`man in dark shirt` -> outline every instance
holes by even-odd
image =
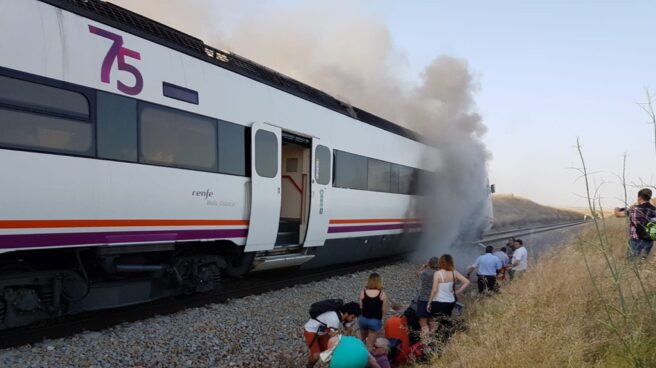
[[[620,213],[624,212],[629,218],[630,233],[629,246],[629,257],[633,259],[641,256],[643,260],[648,256],[653,246],[653,241],[648,235],[645,226],[649,220],[656,218],[656,208],[650,202],[652,195],[652,190],[645,188],[638,191],[638,204],[633,206],[628,209],[619,209],[615,212]]]

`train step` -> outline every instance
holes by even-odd
[[[294,245],[299,243],[299,232],[279,232],[276,239],[275,246],[281,246]]]
[[[299,254],[285,254],[281,255],[256,257],[254,261],[254,267],[252,272],[264,271],[274,269],[292,267],[301,265],[315,257],[315,255]]]

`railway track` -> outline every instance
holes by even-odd
[[[397,257],[327,269],[322,269],[314,271],[292,272],[265,272],[253,274],[241,279],[223,281],[221,290],[213,293],[168,298],[132,306],[99,311],[88,312],[49,320],[28,326],[6,330],[0,332],[0,349],[36,343],[48,339],[54,339],[72,335],[86,331],[97,331],[109,328],[122,323],[132,322],[160,315],[166,315],[178,312],[187,308],[199,307],[207,304],[224,302],[228,300],[267,292],[317,281],[340,275],[372,269],[401,261],[404,257]],[[492,242],[506,239],[513,236],[517,237],[580,225],[586,222],[579,222],[503,231],[487,234],[480,242]]]
[[[523,229],[513,229],[490,233],[486,234],[479,242],[481,243],[490,242],[494,242],[508,239],[514,237],[519,237],[550,231],[581,225],[589,223],[589,221],[578,221],[569,223],[561,224],[555,224],[529,228]]]

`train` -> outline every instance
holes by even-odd
[[[141,303],[163,297],[217,290],[222,278],[286,268],[308,269],[409,253],[416,247],[422,228],[418,179],[428,169],[421,158],[436,150],[416,133],[231,52],[212,47],[201,40],[113,4],[98,0],[0,0],[0,182],[0,329],[20,327],[41,320],[69,314]]]

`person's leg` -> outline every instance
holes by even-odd
[[[377,337],[377,331],[372,330],[368,330],[368,335],[366,340],[365,343],[366,346],[368,351],[374,350],[373,349],[375,345],[375,341]]]
[[[359,333],[361,341],[365,341],[368,335],[367,333],[368,329],[367,322],[367,318],[360,316],[358,319]]]
[[[487,286],[488,290],[492,292],[496,292],[497,291],[496,286],[496,276],[486,276]]]
[[[642,260],[645,260],[649,254],[653,246],[653,242],[648,240],[640,240],[640,249],[639,253]]]
[[[484,276],[478,275],[477,276],[478,291],[480,295],[481,294],[484,292],[486,286],[485,284],[485,280]]]
[[[428,318],[426,317],[423,317],[419,318],[419,323],[421,327],[421,331],[425,333],[426,333],[429,331]]]
[[[638,240],[630,239],[629,242],[629,248],[628,252],[629,254],[629,259],[634,259],[638,257],[640,253],[640,243]]]
[[[319,336],[314,333],[309,332],[304,330],[304,336],[307,345],[310,350],[310,354],[308,358],[307,367],[310,368],[314,367],[316,363],[319,359],[321,350],[320,345]]]
[[[645,257],[649,256],[650,253],[653,247],[654,243],[653,241],[646,241],[646,243],[644,249],[645,253]]]

